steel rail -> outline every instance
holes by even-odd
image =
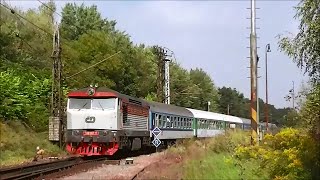
[[[26,165],[17,167],[13,167],[0,169],[0,179],[2,180],[17,179],[26,179],[35,178],[40,176],[58,171],[78,165],[84,164],[96,161],[101,161],[105,160],[107,165],[108,164],[120,164],[120,160],[108,160],[105,158],[94,159],[86,160],[79,158],[68,158],[68,159],[52,161],[53,162],[47,162],[38,164]]]

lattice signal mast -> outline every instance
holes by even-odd
[[[157,93],[158,101],[166,104],[170,104],[170,73],[169,71],[170,67],[171,57],[173,57],[173,52],[170,50],[166,48],[155,46],[156,51],[158,58],[158,68],[157,87]]]

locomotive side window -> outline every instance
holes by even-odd
[[[69,101],[69,109],[90,109],[91,107],[91,99],[82,99],[70,98]]]

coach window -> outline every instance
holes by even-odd
[[[179,128],[179,124],[180,118],[178,117],[176,121],[176,128]]]
[[[170,128],[173,128],[174,120],[175,117],[172,117],[171,115],[170,120]]]
[[[189,124],[190,120],[191,119],[187,118],[187,123],[186,121],[187,125],[186,123],[186,129],[189,129]]]
[[[165,126],[167,129],[170,125],[170,117],[169,116],[165,116]]]
[[[158,123],[158,127],[161,127],[162,123],[161,120],[162,122],[161,118],[162,118],[160,114],[159,113],[157,119]]]
[[[185,129],[185,124],[186,118],[183,118],[182,125],[182,129]]]
[[[180,129],[183,129],[183,125],[185,118],[181,118],[180,123]]]
[[[162,124],[163,122],[162,127],[165,128],[166,128],[167,116],[163,115],[162,118]]]
[[[165,118],[164,115],[160,115],[159,120],[161,123],[160,127],[164,127],[164,120],[163,119]]]
[[[217,121],[214,121],[213,124],[213,129],[217,129]]]
[[[154,126],[158,126],[159,124],[158,123],[159,117],[158,119],[158,114],[155,114],[154,117]]]
[[[177,117],[176,122],[176,123],[175,127],[178,128],[179,126],[178,125],[180,118],[181,117]]]
[[[167,116],[163,115],[163,120],[162,118],[163,122],[163,128],[166,128],[167,120]]]
[[[184,124],[184,126],[185,124],[184,129],[187,129],[188,123],[189,118],[186,118]]]
[[[181,118],[181,129],[184,129],[184,123],[186,118]]]
[[[186,118],[185,125],[185,129],[188,129],[188,126],[189,118]]]

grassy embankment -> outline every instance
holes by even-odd
[[[252,161],[239,164],[232,156],[235,148],[239,145],[249,145],[250,137],[248,133],[239,131],[235,132],[226,132],[226,135],[217,136],[217,137],[204,140],[191,140],[185,141],[178,145],[169,149],[167,153],[178,154],[182,157],[183,161],[182,166],[179,166],[177,171],[182,171],[183,179],[248,179],[268,179],[268,175],[266,173],[260,172],[259,175],[255,173],[256,171],[252,170],[257,168],[258,162]],[[245,166],[245,168],[241,167]]]
[[[37,146],[45,150],[45,156],[52,156],[61,155],[66,154],[56,146],[52,144],[48,141],[48,132],[40,133],[36,133],[29,128],[25,126],[19,122],[12,122],[6,123],[0,122],[0,166],[3,166],[19,164],[28,161],[32,161],[35,155]]]

